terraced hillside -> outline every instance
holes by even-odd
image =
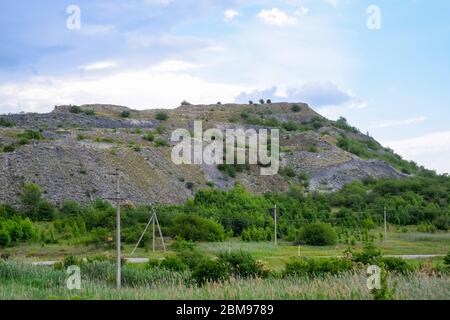
[[[122,189],[125,197],[135,204],[152,202],[165,203],[179,203],[192,196],[197,189],[211,187],[228,188],[239,182],[255,193],[288,190],[293,183],[307,190],[323,192],[333,191],[356,179],[379,178],[401,178],[420,170],[414,163],[408,163],[388,149],[384,148],[370,137],[361,133],[342,119],[336,122],[325,119],[304,103],[278,103],[258,105],[217,104],[213,105],[184,105],[172,110],[132,110],[122,106],[105,105],[57,106],[53,112],[46,114],[20,114],[0,116],[0,202],[16,203],[23,183],[38,183],[45,191],[45,197],[54,202],[71,199],[84,203],[89,202],[98,197],[110,197],[114,194],[113,171],[118,167],[122,174]],[[193,129],[193,120],[202,120],[204,129],[213,128],[281,128],[281,169],[279,174],[274,176],[260,176],[258,166],[174,165],[170,158],[172,146],[170,140],[171,132],[177,128]]]

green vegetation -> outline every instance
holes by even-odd
[[[328,246],[336,244],[337,240],[337,237],[335,232],[331,226],[326,224],[315,223],[316,224],[307,225],[300,229],[296,237],[295,242],[297,244],[303,244],[315,246]]]
[[[165,121],[169,118],[168,117],[167,113],[163,112],[158,112],[155,117],[157,120],[161,121]]]
[[[3,117],[0,117],[0,127],[14,127],[16,125],[14,121],[8,119]]]
[[[126,110],[127,111],[123,111],[121,114],[121,117],[124,118],[129,118],[131,116],[131,112]]]

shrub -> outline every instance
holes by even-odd
[[[264,104],[265,103],[264,99],[260,99],[259,102],[260,104]]]
[[[82,112],[82,111],[81,107],[77,106],[72,106],[69,110],[69,112],[76,114],[78,114]]]
[[[296,174],[293,168],[291,167],[284,167],[286,168],[282,168],[281,172],[280,172],[282,176],[292,178],[296,176]]]
[[[381,253],[375,246],[371,244],[366,244],[361,252],[352,252],[353,261],[365,264],[369,264],[374,263],[380,256],[381,258]]]
[[[427,223],[421,223],[417,226],[417,230],[418,232],[429,233],[435,233],[437,229],[435,225]]]
[[[15,151],[15,147],[12,145],[8,145],[3,147],[3,152],[8,153],[13,152]]]
[[[254,104],[252,100],[250,100],[249,103],[251,105],[253,105]]]
[[[181,105],[184,106],[189,106],[192,104],[190,103],[185,100],[181,102]]]
[[[242,240],[245,241],[249,242],[254,241],[268,241],[272,240],[272,237],[273,231],[271,228],[253,227],[252,228],[248,228],[242,231]]]
[[[376,261],[380,264],[383,265],[384,269],[388,271],[403,274],[407,274],[413,271],[414,270],[413,266],[408,263],[405,259],[393,257],[383,257]]]
[[[449,267],[450,267],[450,250],[444,258],[444,264]]]
[[[434,219],[433,224],[438,230],[448,231],[450,223],[449,215],[445,215],[443,214]]]
[[[224,253],[219,254],[219,261],[228,266],[230,272],[233,276],[242,278],[253,277],[258,277],[267,276],[267,272],[263,271],[260,266],[255,259],[250,253],[239,251],[240,252]]]
[[[292,109],[293,112],[299,112],[301,111],[301,107],[299,105],[295,104],[294,104],[291,109]]]
[[[170,144],[165,140],[160,138],[155,141],[155,146],[158,147],[168,147]]]
[[[164,268],[172,271],[181,272],[188,270],[188,266],[184,263],[180,257],[176,256],[170,256],[161,261],[160,266],[162,268]]]
[[[96,114],[96,112],[94,110],[90,109],[85,111],[84,110],[84,114],[88,116],[95,116]]]
[[[28,139],[23,137],[24,138],[20,138],[18,142],[20,146],[21,145],[26,145],[30,142],[29,141]]]
[[[11,238],[8,231],[7,232],[6,228],[1,228],[0,231],[0,247],[5,247],[9,245],[11,241]]]
[[[318,223],[313,223],[315,224],[310,224],[303,227],[299,232],[296,238],[295,244],[303,244],[315,246],[323,246],[332,245],[336,244],[337,238],[336,234],[334,230],[330,225],[326,224]]]
[[[156,115],[156,119],[160,121],[164,121],[168,119],[168,117],[167,113],[163,112],[158,112]]]
[[[1,117],[0,120],[0,127],[12,127],[16,125],[14,121]]]
[[[286,276],[322,276],[328,274],[336,275],[340,273],[349,271],[353,270],[354,266],[351,260],[345,259],[338,259],[334,258],[324,259],[315,259],[295,258],[286,263],[285,269],[283,273],[285,277]]]
[[[129,111],[124,111],[121,113],[121,117],[124,118],[129,118],[131,116],[131,112]]]
[[[177,255],[185,265],[186,265],[192,270],[193,270],[199,265],[203,263],[207,258],[204,254],[196,249],[185,249],[178,252]]]
[[[186,184],[185,184],[187,189],[192,190],[194,187],[194,183],[192,182],[186,182]]]
[[[267,99],[266,103],[269,104],[273,103],[272,102],[271,99]]]
[[[215,261],[208,259],[196,266],[192,273],[192,278],[197,284],[201,286],[205,284],[205,283],[225,281],[229,279],[230,275],[229,269],[227,267],[223,262],[219,261]]]
[[[41,132],[28,129],[22,133],[17,136],[20,138],[24,138],[30,140],[44,140],[45,138],[43,134]]]
[[[175,217],[173,221],[172,227],[170,229],[170,233],[174,236],[178,236],[186,240],[199,241],[224,241],[225,233],[223,227],[215,221],[195,215],[182,214]]]
[[[155,139],[155,134],[151,132],[149,133],[144,136],[144,140],[151,142],[153,142]]]

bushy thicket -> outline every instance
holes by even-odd
[[[316,276],[322,276],[328,274],[332,274],[334,275],[339,273],[353,270],[355,267],[352,261],[348,259],[325,258],[323,259],[320,258],[316,259],[297,258],[293,259],[286,263],[285,269],[283,274],[286,276],[307,276],[311,277]]]
[[[313,223],[315,224],[306,225],[300,230],[296,236],[295,243],[300,244],[316,246],[328,246],[336,244],[337,236],[335,232],[331,226],[326,224],[320,223]]]

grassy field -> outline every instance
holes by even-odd
[[[237,239],[218,243],[200,243],[199,248],[207,254],[213,255],[220,252],[241,250],[250,252],[258,259],[266,261],[271,268],[277,270],[281,269],[290,258],[299,256],[306,257],[328,257],[341,256],[347,248],[358,250],[362,248],[361,244],[353,245],[339,244],[338,246],[322,247],[301,246],[300,250],[290,242],[280,241],[278,246],[268,242],[244,242]],[[388,234],[388,242],[376,240],[375,244],[384,255],[445,255],[450,249],[450,232],[432,234],[415,232],[401,233],[392,229]],[[108,248],[92,246],[60,244],[54,245],[26,244],[0,250],[0,254],[8,254],[16,260],[25,261],[51,261],[60,260],[69,255],[80,256],[107,255],[114,256],[114,247]],[[161,258],[167,255],[162,252],[162,248],[159,246],[159,251],[155,253],[148,249],[139,248],[133,257],[146,258]],[[130,257],[134,245],[123,245],[123,253],[125,257]]]
[[[82,280],[82,290],[69,291],[65,285],[65,271],[57,271],[44,266],[36,267],[26,266],[20,267],[16,270],[10,266],[0,268],[0,276],[2,281],[0,287],[0,299],[68,299],[99,300],[107,299],[132,300],[149,299],[153,300],[168,299],[199,300],[208,299],[222,299],[226,300],[247,299],[253,300],[258,299],[281,300],[285,299],[304,300],[315,299],[324,300],[328,299],[337,300],[367,300],[373,298],[366,286],[367,275],[360,272],[313,278],[303,278],[235,279],[222,283],[212,283],[201,287],[194,285],[184,284],[182,275],[178,278],[172,276],[150,275],[147,279],[149,284],[140,284],[139,279],[135,279],[119,291],[115,289],[111,281],[102,281]],[[392,288],[396,282],[395,298],[401,300],[419,299],[417,300],[450,299],[450,278],[446,276],[431,276],[416,272],[410,276],[390,275],[389,282]]]

